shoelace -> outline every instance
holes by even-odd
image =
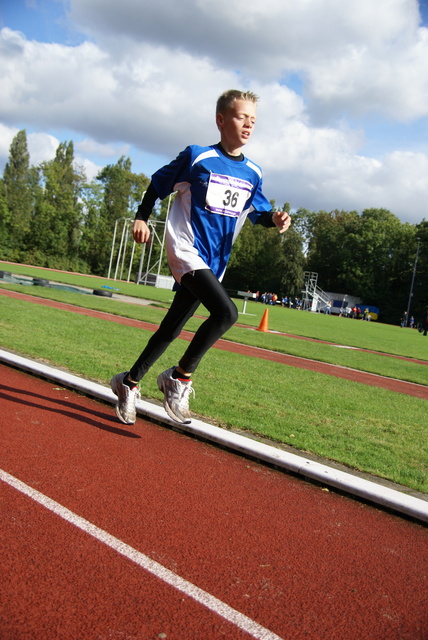
[[[137,386],[132,389],[131,390],[128,386],[129,391],[126,395],[126,403],[127,407],[130,403],[134,403],[136,400],[141,398],[141,396],[140,391],[138,386]],[[134,400],[132,397],[134,394]]]
[[[185,408],[187,409],[189,404],[189,397],[191,393],[195,398],[195,391],[191,383],[181,383],[179,396],[180,404],[183,402]]]

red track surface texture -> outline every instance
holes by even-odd
[[[112,408],[0,364],[0,463],[1,539],[0,640],[238,640],[248,638],[296,640],[424,640],[428,639],[428,538],[426,528],[158,426],[139,420],[129,428],[117,423]]]

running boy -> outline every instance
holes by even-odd
[[[262,173],[260,168],[243,155],[242,148],[250,139],[256,120],[256,106],[258,98],[254,93],[231,90],[219,96],[216,109],[216,123],[220,133],[220,143],[208,147],[189,146],[174,160],[155,173],[137,212],[133,228],[133,238],[138,243],[147,243],[151,237],[147,222],[157,199],[163,199],[173,192],[177,193],[168,218],[166,233],[167,258],[172,274],[179,285],[170,308],[159,327],[149,340],[144,350],[129,371],[115,375],[110,384],[117,397],[116,414],[124,424],[133,424],[136,419],[135,401],[140,397],[138,383],[176,337],[202,302],[211,315],[199,328],[178,364],[160,374],[157,379],[158,387],[164,394],[164,408],[172,419],[181,423],[190,423],[189,396],[193,392],[191,378],[204,354],[238,320],[237,308],[221,283],[230,255],[233,243],[248,216],[253,223],[269,227],[277,227],[282,234],[292,223],[287,212],[273,212],[270,204],[262,192]]]

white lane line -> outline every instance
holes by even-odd
[[[0,469],[0,479],[9,485],[27,496],[62,518],[122,555],[174,588],[180,591],[253,637],[258,640],[283,640],[277,635],[198,587],[177,575],[160,564],[98,527],[6,472]]]

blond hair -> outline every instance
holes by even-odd
[[[243,100],[251,102],[255,104],[258,102],[259,98],[256,94],[250,91],[244,91],[231,89],[226,91],[218,98],[216,106],[216,114],[220,113],[224,113],[231,108],[234,101],[237,100]]]

